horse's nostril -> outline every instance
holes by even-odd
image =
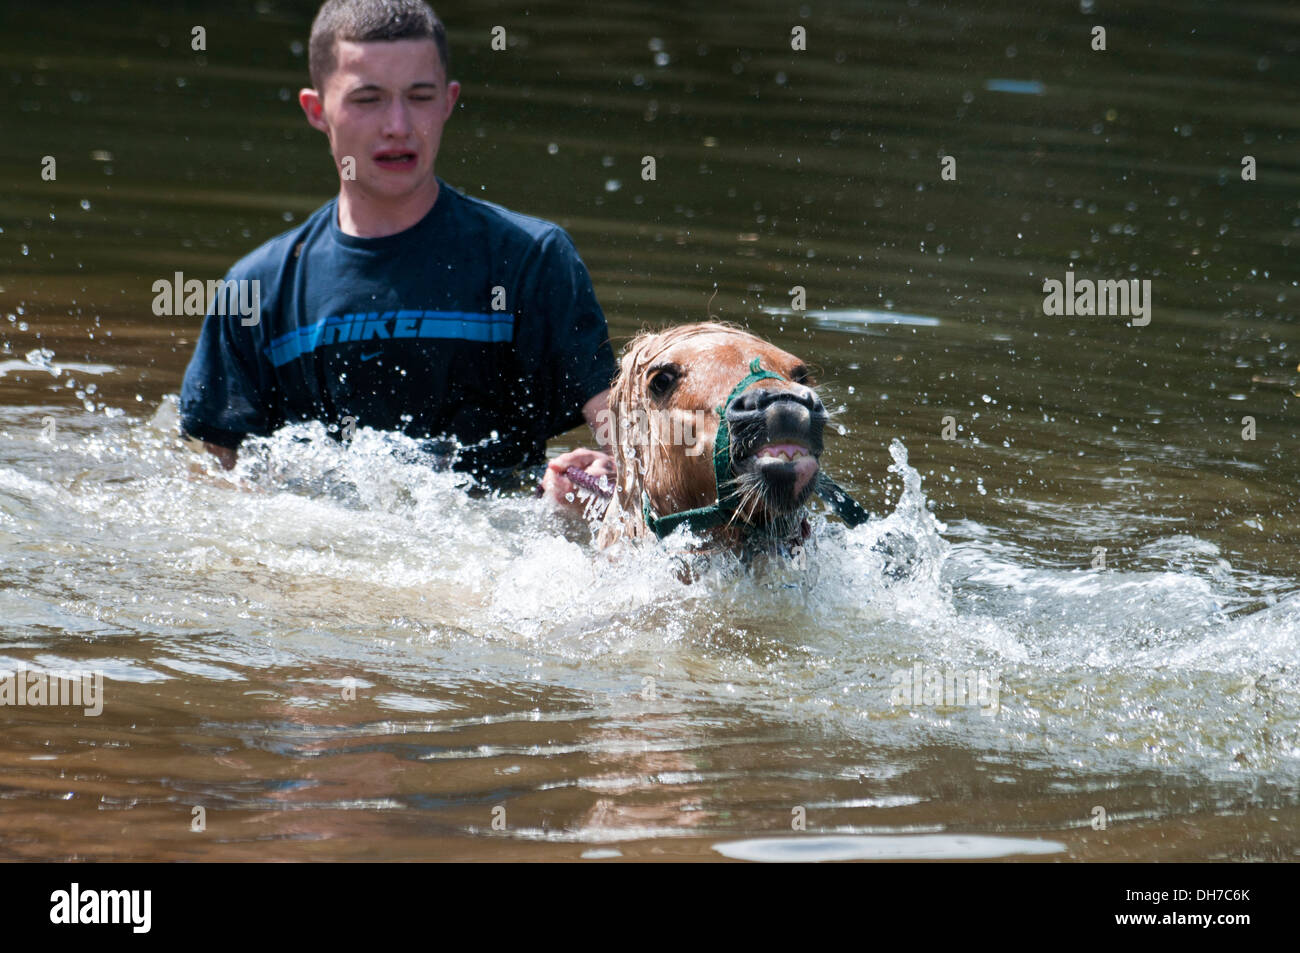
[[[822,409],[822,404],[816,393],[811,388],[801,385],[796,390],[790,393],[795,394],[795,399],[810,410],[814,411]]]

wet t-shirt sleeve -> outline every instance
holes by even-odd
[[[258,326],[244,326],[240,314],[217,314],[214,305],[206,316],[195,352],[186,370],[180,397],[181,429],[186,434],[224,447],[237,448],[246,435],[268,435],[282,423],[266,362],[257,355],[259,325],[267,320],[268,301],[262,300]],[[237,275],[232,271],[226,280],[247,276]]]
[[[522,387],[538,425],[538,435],[542,440],[561,434],[583,423],[582,408],[587,401],[609,387],[616,370],[606,320],[597,301],[589,274],[568,234],[557,226],[542,237],[521,274],[516,349]]]

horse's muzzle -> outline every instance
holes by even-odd
[[[731,458],[733,471],[737,477],[751,476],[757,479],[767,507],[776,512],[789,512],[804,504],[811,494],[823,447],[823,436],[827,413],[816,393],[810,387],[795,385],[790,388],[751,388],[736,398],[725,410],[732,443]]]

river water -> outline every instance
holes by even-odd
[[[623,3],[445,10],[463,105],[449,124],[437,171],[461,191],[562,223],[588,263],[618,347],[642,327],[720,316],[817,364],[833,420],[824,465],[879,518],[856,531],[821,516],[807,564],[713,565],[692,585],[680,581],[680,540],[612,559],[594,552],[587,529],[543,513],[529,496],[477,497],[412,459],[399,438],[363,431],[345,448],[310,426],[250,444],[232,475],[185,451],[175,437],[175,398],[200,319],[154,316],[152,282],[180,273],[207,279],[332,195],[332,165],[292,100],[304,78],[309,3],[233,3],[210,15],[110,2],[0,11],[0,670],[103,672],[103,713],[65,707],[0,706],[0,859],[790,859],[984,857],[1055,860],[1294,859],[1300,850],[1300,559],[1297,555],[1297,242],[1300,238],[1300,12],[1292,3],[1218,4],[943,4],[732,4],[708,14]],[[1044,315],[1043,283],[1078,278],[1150,280],[1150,317]],[[969,672],[985,690],[973,705],[926,691]],[[886,534],[911,557],[889,573],[875,542]],[[510,50],[489,50],[492,26],[506,25]],[[642,155],[657,156],[657,180],[641,180]],[[807,51],[789,49],[793,26],[807,27]],[[552,443],[556,452],[590,440],[578,431]],[[1093,26],[1106,26],[1106,51],[1091,50]],[[206,28],[206,52],[190,49],[195,24]],[[806,288],[807,310],[791,309],[792,286]]]

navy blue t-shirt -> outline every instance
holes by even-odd
[[[310,420],[399,432],[418,438],[444,438],[479,447],[461,452],[457,468],[475,470],[537,464],[545,461],[545,441],[582,423],[582,405],[608,387],[616,371],[607,327],[588,273],[567,233],[557,225],[462,195],[439,179],[440,192],[430,213],[408,230],[376,239],[346,235],[337,224],[337,198],[316,211],[302,225],[267,242],[231,268],[226,280],[260,280],[260,320],[245,327],[239,314],[208,313],[181,390],[181,425],[187,434],[225,447],[237,447],[245,435],[268,435],[286,423]]]

